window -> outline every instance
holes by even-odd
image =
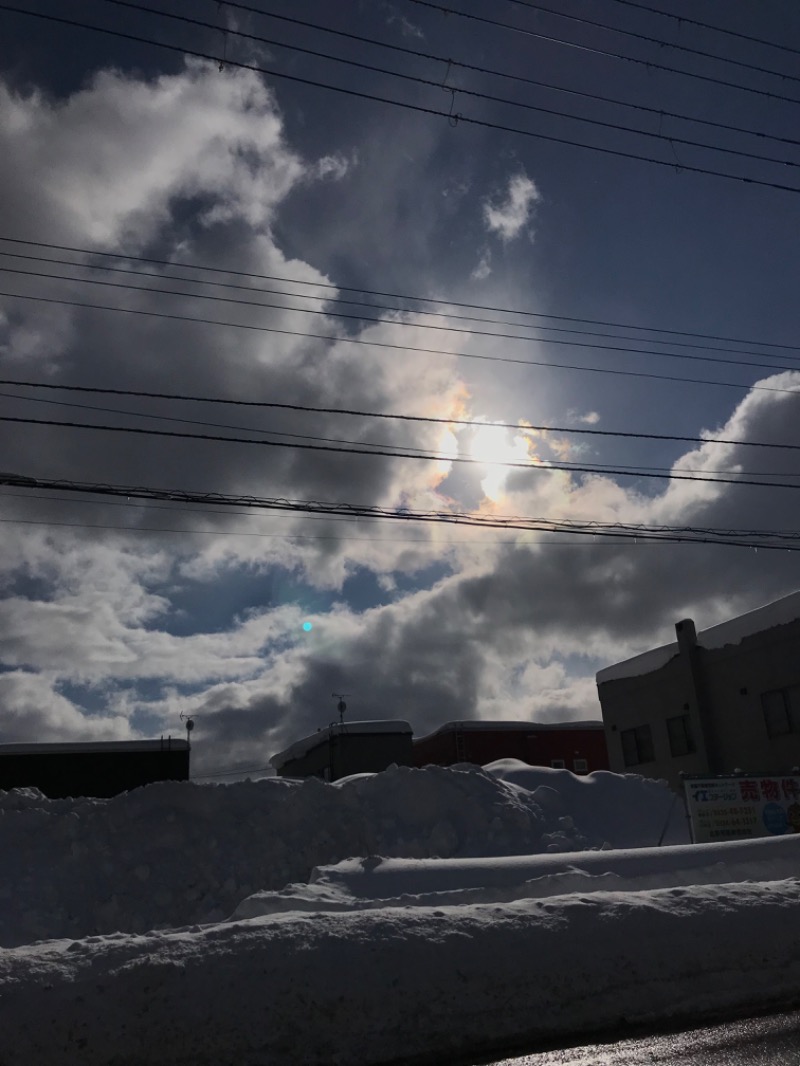
[[[688,714],[667,719],[666,723],[671,755],[677,757],[692,753],[696,750]]]
[[[573,761],[573,768],[575,773],[588,773],[588,761],[584,758],[575,758]]]
[[[649,725],[643,725],[635,728],[620,731],[622,746],[624,766],[630,766],[655,760],[651,729]]]
[[[767,734],[771,739],[788,734],[800,732],[800,684],[783,689],[773,690],[762,694],[761,700]]]
[[[551,759],[551,768],[560,769],[565,769],[565,761],[562,759]]]

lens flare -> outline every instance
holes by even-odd
[[[310,632],[313,628],[313,624],[308,621],[303,623],[302,627],[305,632]]]

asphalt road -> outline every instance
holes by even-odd
[[[670,1034],[620,1040],[501,1059],[484,1066],[798,1066],[800,1062],[800,1010],[787,1013],[732,1021],[727,1023]]]

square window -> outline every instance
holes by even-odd
[[[573,761],[573,769],[575,773],[588,773],[588,761],[584,758],[575,758]]]
[[[696,751],[691,728],[690,720],[688,714],[667,719],[666,723],[671,755],[676,758]]]
[[[551,768],[560,769],[565,769],[565,761],[562,759],[551,759]]]
[[[786,735],[792,730],[784,690],[774,690],[761,695],[761,699],[767,733],[770,738]]]
[[[649,725],[643,725],[635,728],[620,731],[620,736],[622,745],[624,766],[630,766],[655,760],[651,729]]]

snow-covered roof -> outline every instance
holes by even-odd
[[[783,598],[711,627],[697,634],[697,645],[707,649],[718,649],[728,645],[737,644],[747,637],[774,627],[800,619],[800,590]],[[661,667],[678,653],[678,642],[672,642],[603,669],[596,674],[597,684],[622,678],[644,675]]]
[[[800,618],[800,590],[790,595],[707,629],[698,635],[698,641],[704,648],[720,648],[727,644],[735,644],[747,637],[773,627],[789,623]]]
[[[600,670],[595,677],[598,684],[622,678],[645,675],[662,667],[679,652],[677,641],[673,643],[656,648]]]
[[[0,744],[0,756],[16,754],[57,754],[80,753],[134,752],[165,750],[189,750],[189,743],[185,740],[169,737],[157,740],[92,742],[34,743]]]
[[[516,731],[535,732],[565,730],[604,729],[602,721],[594,720],[569,721],[549,723],[542,723],[533,721],[513,720],[494,721],[490,720],[465,720],[447,722],[431,733],[424,737],[416,738],[415,743],[446,733],[457,731],[483,731],[487,732],[506,731]]]
[[[342,725],[335,723],[297,741],[282,751],[273,755],[268,762],[278,770],[287,763],[303,757],[315,748],[328,742],[330,737],[342,733],[348,735],[361,734],[389,733],[400,735],[412,734],[412,727],[406,720],[376,720],[372,721],[347,722]]]

